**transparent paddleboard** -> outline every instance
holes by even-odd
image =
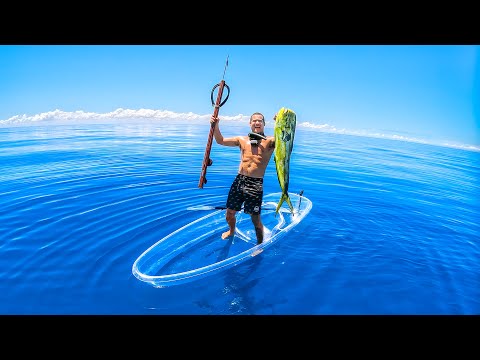
[[[238,212],[236,218],[236,227],[234,236],[227,239],[222,239],[221,234],[229,229],[225,217],[225,210],[212,210],[207,214],[169,234],[157,242],[140,255],[133,264],[132,271],[135,277],[156,287],[166,287],[200,279],[206,276],[229,268],[256,256],[261,256],[263,250],[288,234],[290,230],[303,220],[312,208],[312,202],[307,198],[294,193],[289,194],[294,210],[293,215],[285,201],[276,215],[275,210],[281,195],[281,192],[264,195],[261,215],[264,228],[264,240],[262,244],[257,245],[256,235],[250,215]],[[203,210],[198,212],[203,215]]]

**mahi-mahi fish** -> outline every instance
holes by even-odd
[[[274,132],[275,144],[274,157],[278,181],[282,191],[282,194],[277,206],[275,213],[277,214],[285,200],[288,205],[292,214],[294,214],[294,209],[288,193],[290,166],[290,160],[293,147],[296,124],[296,114],[290,109],[282,107],[275,116]]]

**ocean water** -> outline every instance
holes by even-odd
[[[432,314],[447,315],[480,314],[480,245],[479,206],[480,152],[404,141],[330,133],[298,126],[292,155],[290,192],[303,192],[314,203],[308,216],[280,240],[259,255],[223,271],[188,283],[158,289],[132,275],[132,265],[139,255],[163,237],[205,215],[209,210],[187,210],[196,206],[223,206],[240,161],[239,149],[213,144],[211,154],[213,165],[208,168],[206,185],[199,190],[198,183],[209,130],[208,122],[130,120],[118,122],[87,123],[77,122],[28,124],[0,127],[0,198],[0,314],[21,315],[376,315]],[[272,158],[265,177],[265,194],[280,191]],[[222,123],[222,132],[227,136],[249,133],[248,123],[231,123]],[[272,126],[265,133],[272,134]]]

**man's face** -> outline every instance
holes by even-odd
[[[264,123],[262,115],[253,115],[253,116],[250,121],[251,128],[252,132],[259,133],[263,133],[264,131]]]

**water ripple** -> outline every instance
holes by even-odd
[[[291,164],[290,191],[303,191],[314,204],[310,215],[284,239],[252,262],[211,277],[205,281],[169,289],[144,288],[131,274],[132,263],[140,253],[163,237],[206,213],[187,209],[197,206],[223,206],[232,180],[238,168],[238,149],[213,146],[211,155],[214,162],[207,172],[208,184],[199,190],[198,184],[208,126],[140,123],[1,128],[0,225],[0,274],[3,293],[9,295],[0,300],[0,312],[15,314],[407,314],[480,314],[480,282],[479,203],[480,153],[428,145],[323,133],[299,128]],[[279,191],[273,160],[267,169],[263,187],[267,193]]]

